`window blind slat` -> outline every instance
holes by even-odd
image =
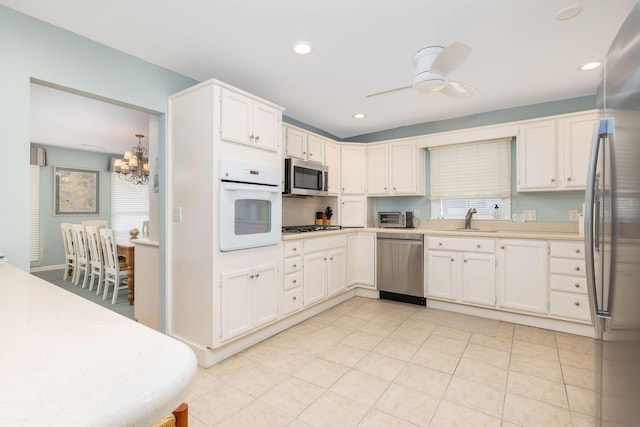
[[[111,175],[111,227],[117,234],[124,234],[134,227],[142,231],[142,224],[149,219],[149,189],[148,185],[135,185],[125,180],[119,178],[118,174],[114,172]]]
[[[40,261],[40,226],[39,211],[40,189],[40,166],[34,165],[30,165],[30,194],[29,217],[29,260],[31,264],[38,265]]]

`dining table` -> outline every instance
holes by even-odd
[[[135,278],[135,244],[129,239],[116,237],[117,254],[124,256],[124,263],[120,263],[120,271],[126,271],[128,275],[127,281],[128,291],[128,301],[131,306],[134,302]]]

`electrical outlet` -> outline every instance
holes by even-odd
[[[48,247],[43,247],[42,252],[44,255],[48,254]]]
[[[536,221],[537,213],[537,211],[535,210],[523,210],[523,213],[525,217],[525,221]]]
[[[578,219],[578,211],[576,210],[569,210],[569,220],[572,221],[577,221]]]
[[[419,218],[420,216],[420,210],[416,209],[413,210],[413,215],[415,218]]]

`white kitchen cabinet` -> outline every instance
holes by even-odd
[[[506,239],[501,239],[499,243],[498,258],[498,306],[502,308],[542,314],[547,314],[547,256],[548,246],[546,241]]]
[[[550,244],[549,265],[549,316],[589,322],[590,318],[589,304],[586,283],[584,248],[584,242],[570,242],[552,241]]]
[[[474,239],[443,237],[428,237],[427,242],[427,296],[435,298],[446,299],[464,303],[495,307],[495,272],[496,268],[495,245],[495,239]]]
[[[597,118],[597,113],[582,114],[565,116],[552,119],[530,122],[520,126],[517,144],[517,159],[518,191],[555,191],[584,190],[586,183],[586,174],[590,152],[589,151]]]
[[[367,195],[372,196],[417,195],[424,195],[424,160],[419,154],[415,140],[407,140],[376,144],[372,144],[367,147]]]
[[[221,122],[220,129],[221,139],[226,141],[250,145],[255,147],[272,151],[278,151],[281,132],[281,112],[268,105],[259,102],[247,96],[222,88],[221,93]]]
[[[346,195],[366,195],[366,151],[367,147],[363,144],[342,144],[341,149],[340,161],[341,163],[341,194]]]
[[[325,164],[328,168],[328,195],[333,196],[337,196],[340,191],[341,172],[340,163],[340,145],[332,141],[326,140],[325,143]]]
[[[328,297],[338,293],[346,288],[346,252],[347,240],[345,235],[324,237],[305,239],[303,249],[304,253],[303,262],[303,307],[308,306],[324,300]]]
[[[286,156],[317,163],[324,164],[325,140],[318,136],[289,126],[284,126],[284,132],[286,151]]]
[[[347,255],[347,264],[348,268],[347,277],[347,286],[353,286],[357,285],[375,288],[375,272],[376,268],[375,264],[376,256],[376,237],[375,233],[357,233],[348,236],[347,241],[348,252]]]
[[[284,249],[284,264],[283,269],[284,273],[283,280],[283,315],[288,315],[303,308],[303,300],[302,289],[303,279],[302,270],[303,262],[302,241],[297,240],[295,241],[287,242],[283,245]]]
[[[367,223],[367,199],[363,196],[343,196],[339,198],[340,208],[340,224],[344,227],[365,227]]]
[[[277,268],[274,263],[261,266],[223,273],[221,277],[221,341],[223,342],[243,334],[255,328],[277,319]]]

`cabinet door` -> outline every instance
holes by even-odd
[[[253,290],[255,311],[254,322],[254,327],[260,326],[276,319],[278,314],[278,308],[277,304],[278,300],[277,269],[275,265],[269,265],[255,268],[249,277],[253,276],[251,283]]]
[[[301,159],[306,160],[307,156],[307,134],[299,130],[290,128],[286,128],[286,153],[287,157],[292,157]]]
[[[281,134],[281,112],[267,105],[257,102],[253,102],[252,119],[253,141],[256,147],[273,151],[278,151],[279,147],[279,138]]]
[[[417,151],[415,141],[403,141],[405,142],[394,143],[391,150],[392,154],[391,159],[391,192],[394,194],[417,194]]]
[[[340,197],[340,224],[344,227],[366,227],[366,197]]]
[[[366,190],[365,185],[366,174],[365,173],[366,169],[365,154],[366,147],[342,146],[341,149],[341,190],[342,194],[360,194],[364,195]]]
[[[518,191],[549,189],[554,189],[558,187],[557,154],[558,150],[556,126],[556,120],[549,120],[521,125],[517,143],[517,159]]]
[[[308,135],[307,148],[308,148],[307,159],[308,161],[317,163],[324,164],[325,158],[324,154],[325,150],[325,141],[321,138],[314,135]]]
[[[457,274],[457,264],[456,260],[457,254],[453,252],[439,251],[427,251],[427,295],[432,297],[456,300]]]
[[[328,252],[328,261],[327,266],[328,270],[327,275],[327,282],[328,296],[331,296],[345,289],[346,287],[346,248],[337,248]]]
[[[221,341],[225,341],[229,339],[242,334],[250,330],[252,326],[252,316],[251,279],[249,277],[251,274],[251,269],[247,269],[222,275],[221,290]]]
[[[327,260],[327,252],[319,252],[304,256],[303,290],[303,304],[305,307],[325,299],[327,294],[327,290],[326,286],[327,280],[326,274],[327,270],[326,266]]]
[[[360,233],[348,236],[347,273],[347,286],[360,285],[375,287],[376,237],[374,233]]]
[[[367,191],[369,196],[380,195],[387,195],[389,191],[389,144],[380,144],[367,147]]]
[[[590,151],[591,142],[593,138],[596,122],[596,117],[591,115],[588,117],[580,117],[563,119],[563,131],[565,179],[565,188],[583,189],[586,187],[587,173]]]
[[[500,240],[500,248],[498,254],[498,282],[499,292],[498,303],[500,307],[508,308],[538,313],[547,313],[547,242],[543,241],[517,240]]]
[[[495,282],[496,260],[495,255],[468,253],[462,254],[462,270],[461,274],[462,294],[462,300],[466,302],[494,307],[495,305]]]
[[[252,133],[252,100],[247,97],[222,88],[221,123],[221,138],[227,141],[248,144],[253,144]]]
[[[325,165],[329,167],[328,174],[328,195],[338,195],[340,190],[340,179],[341,175],[340,166],[340,148],[337,143],[326,141],[325,144]]]

